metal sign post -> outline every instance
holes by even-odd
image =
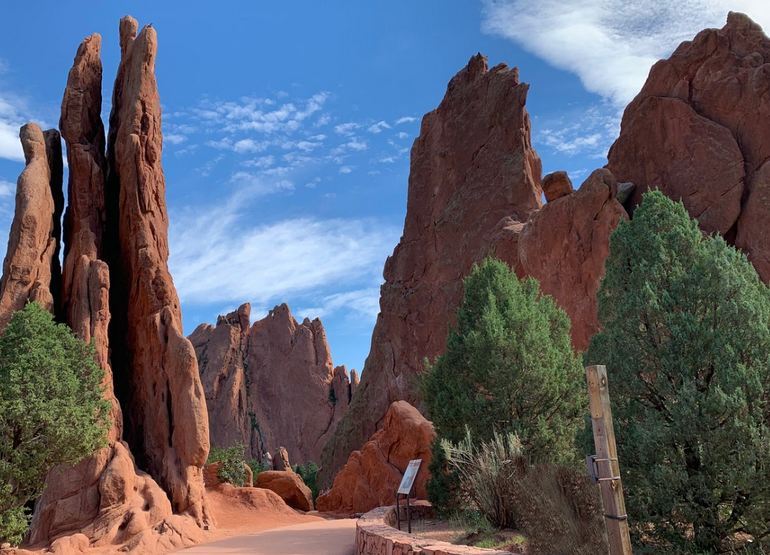
[[[607,373],[605,366],[589,366],[585,368],[589,392],[591,418],[596,455],[586,458],[590,476],[599,484],[604,512],[610,555],[632,555],[631,543],[621,481],[608,387]]]
[[[422,461],[421,459],[416,459],[410,461],[405,471],[398,489],[396,493],[397,523],[398,530],[401,530],[400,496],[405,496],[406,502],[406,509],[408,532],[411,533],[411,516],[410,497],[412,489]]]

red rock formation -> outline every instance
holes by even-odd
[[[258,459],[280,447],[285,447],[292,463],[319,461],[321,450],[349,405],[351,393],[350,381],[344,367],[333,367],[325,332],[319,319],[297,323],[286,304],[277,306],[268,316],[249,327],[250,305],[244,304],[236,311],[218,318],[216,326],[202,324],[189,336],[197,354],[209,412],[211,444],[226,447],[241,441],[247,448],[247,456]]]
[[[362,379],[347,415],[337,428],[338,432],[325,451],[321,471],[322,483],[327,484],[354,449],[358,448],[373,434],[391,402],[400,398],[418,404],[419,398],[416,376],[422,371],[424,358],[433,359],[444,350],[447,332],[453,323],[462,293],[462,280],[472,266],[490,252],[489,238],[505,216],[522,221],[541,206],[540,161],[530,143],[530,121],[524,106],[529,85],[519,82],[518,71],[502,64],[488,70],[487,59],[477,54],[449,83],[446,94],[438,108],[423,118],[420,135],[412,146],[407,209],[403,237],[384,267],[385,282],[381,289],[380,309]]]
[[[435,437],[433,425],[423,417],[417,409],[403,400],[391,404],[385,416],[382,426],[359,451],[354,451],[341,471],[336,475],[332,488],[317,499],[317,507],[319,511],[342,513],[361,513],[380,506],[394,504],[396,490],[410,460],[419,458],[423,461],[416,479],[414,495],[423,499],[427,497],[426,486],[429,475],[428,469],[431,458],[431,445]]]
[[[59,536],[81,532],[95,546],[122,545],[126,548],[166,550],[192,544],[200,540],[200,531],[193,519],[172,515],[172,507],[166,494],[151,477],[137,469],[125,443],[121,442],[122,418],[119,404],[114,395],[108,338],[110,283],[108,265],[103,261],[106,218],[104,132],[101,116],[101,86],[100,35],[92,35],[84,40],[77,52],[64,94],[60,125],[67,147],[69,167],[68,206],[65,218],[65,256],[62,293],[59,302],[64,319],[79,337],[95,344],[98,361],[105,371],[104,390],[113,407],[108,447],[98,451],[74,467],[60,466],[49,473],[43,495],[37,504],[30,532],[30,544],[47,544]],[[66,537],[79,538],[81,533]]]
[[[566,171],[557,171],[544,176],[542,184],[543,191],[547,202],[551,202],[557,199],[570,194],[573,192],[572,183]]]
[[[303,511],[313,511],[313,505],[312,492],[304,483],[299,475],[289,469],[281,471],[277,470],[271,470],[261,472],[257,475],[255,487],[260,488],[267,489],[272,491],[279,495],[290,507]]]
[[[26,165],[18,180],[15,211],[3,266],[3,274],[0,283],[0,332],[5,328],[15,311],[19,310],[29,301],[35,301],[52,312],[60,284],[60,273],[59,254],[61,229],[59,224],[63,207],[62,178],[62,158],[60,136],[57,130],[42,131],[38,125],[31,123],[21,127],[20,137],[25,157]]]
[[[126,439],[140,467],[145,468],[170,496],[173,511],[189,514],[201,525],[207,521],[202,470],[208,454],[208,418],[194,350],[183,333],[179,302],[168,268],[168,219],[165,202],[165,184],[161,161],[162,142],[160,104],[154,72],[157,43],[156,31],[148,25],[137,35],[138,24],[133,18],[124,17],[120,25],[121,60],[114,87],[108,146],[108,222],[106,251],[112,273],[111,304],[113,323],[109,331],[117,394],[124,410]]]
[[[638,185],[631,202],[638,203],[643,192],[651,188],[659,188],[670,197],[682,200],[689,213],[698,220],[704,231],[720,233],[745,251],[765,281],[770,281],[770,239],[764,228],[770,214],[770,143],[767,139],[766,122],[770,116],[770,97],[765,93],[770,85],[770,41],[758,26],[743,14],[730,13],[724,28],[703,30],[691,41],[683,42],[669,58],[654,65],[642,90],[624,111],[620,135],[608,154],[608,167],[620,181],[631,181]]]
[[[571,318],[573,346],[581,351],[586,349],[592,336],[599,329],[596,296],[604,271],[604,263],[609,253],[609,237],[621,220],[627,218],[627,213],[616,198],[617,182],[608,170],[600,169],[593,172],[575,193],[556,198],[531,215],[526,223],[504,220],[498,233],[493,240],[498,255],[512,266],[520,277],[531,276],[538,280],[543,292],[552,296]]]

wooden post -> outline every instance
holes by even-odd
[[[632,555],[632,550],[619,467],[611,410],[606,367],[601,365],[585,367],[588,386],[593,433],[596,451],[595,461],[604,511],[610,555]]]

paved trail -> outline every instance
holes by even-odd
[[[290,526],[247,535],[236,536],[187,549],[180,552],[186,554],[210,555],[229,554],[277,555],[353,555],[355,546],[355,519],[346,519],[342,520],[328,520]]]

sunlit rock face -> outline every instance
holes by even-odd
[[[285,448],[292,463],[318,462],[324,445],[347,410],[354,387],[344,366],[334,367],[324,328],[319,319],[298,322],[285,303],[276,307],[264,318],[250,325],[250,304],[244,304],[232,313],[219,317],[216,325],[202,324],[189,336],[198,357],[201,377],[206,393],[212,446],[227,447],[240,442],[246,447],[247,457],[261,460],[281,447]]]

